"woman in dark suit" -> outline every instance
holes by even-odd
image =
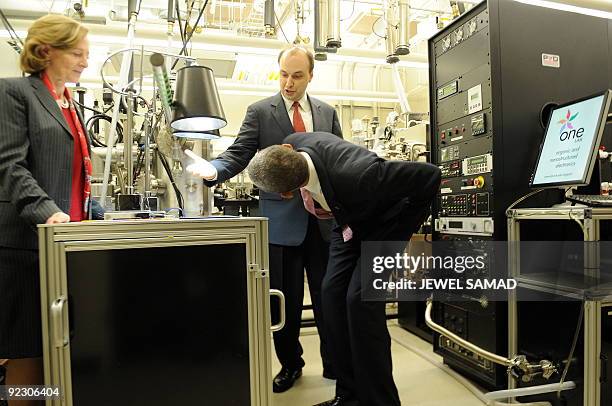
[[[0,79],[0,362],[6,375],[6,384],[13,385],[42,384],[42,358],[41,312],[36,224],[50,224],[84,220],[90,217],[91,207],[90,194],[92,169],[89,152],[89,145],[82,121],[73,105],[70,94],[64,84],[78,82],[82,72],[88,65],[89,48],[86,28],[72,19],[57,15],[49,15],[39,19],[30,27],[20,59],[21,69],[30,76],[22,78]]]

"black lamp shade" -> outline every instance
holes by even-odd
[[[177,71],[175,99],[173,106],[174,113],[171,127],[179,131],[196,131],[201,132],[215,130],[224,127],[227,123],[225,116],[219,97],[212,69],[202,66],[186,66]]]
[[[218,129],[214,130],[208,131],[174,131],[173,134],[174,136],[182,138],[194,139],[205,140],[215,140],[221,137],[220,133]]]

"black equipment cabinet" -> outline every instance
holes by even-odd
[[[432,162],[442,169],[442,186],[433,207],[434,240],[465,239],[503,241],[507,239],[506,210],[514,201],[528,193],[528,183],[543,135],[545,122],[550,106],[612,88],[612,20],[551,9],[508,0],[489,0],[475,6],[429,40],[431,134]],[[438,297],[434,307],[434,321],[458,333],[479,337],[488,351],[507,355],[507,317],[505,305],[476,298],[469,304],[448,303]],[[443,356],[446,363],[489,389],[506,387],[506,370],[500,366],[489,369],[466,359],[463,348],[456,346],[447,346],[438,333],[434,333],[434,349]],[[530,207],[545,207],[563,200],[561,191],[551,190],[535,196],[524,203]],[[564,238],[563,234],[552,238],[550,231],[539,229],[524,239],[542,240]],[[465,313],[464,323],[449,322],[443,316],[454,312]],[[611,128],[604,133],[603,145],[612,146]]]

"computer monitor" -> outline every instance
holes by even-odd
[[[580,186],[585,186],[589,184],[594,165],[596,161],[610,106],[612,90],[607,90],[597,94],[560,105],[552,111],[545,132],[545,136],[541,144],[536,165],[530,181],[530,187],[537,188]]]

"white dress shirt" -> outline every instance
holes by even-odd
[[[299,100],[300,108],[300,113],[305,126],[306,132],[314,132],[312,112],[311,107],[306,94]],[[293,113],[294,115],[293,106],[294,102],[287,99],[281,94],[291,123],[293,127]]]
[[[308,165],[309,177],[308,183],[304,187],[312,196],[315,201],[320,204],[322,208],[328,212],[331,212],[330,208],[323,194],[318,176],[314,165],[309,155],[305,152],[299,151],[304,156],[306,160]]]

